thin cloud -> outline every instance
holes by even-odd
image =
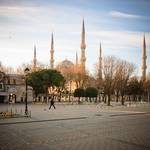
[[[109,14],[110,16],[115,17],[122,18],[135,19],[148,19],[148,18],[143,16],[132,14],[119,11],[111,11]]]
[[[66,5],[56,4],[51,3],[48,5],[40,5],[42,6],[34,5],[4,5],[0,6],[0,19],[2,24],[0,30],[0,48],[4,50],[1,53],[0,58],[3,64],[12,64],[13,66],[17,66],[18,62],[22,63],[22,61],[27,62],[31,60],[33,56],[33,44],[36,43],[38,55],[38,60],[44,63],[49,63],[49,52],[51,36],[51,32],[54,31],[55,55],[55,63],[60,62],[60,58],[64,59],[67,56],[68,59],[74,60],[76,51],[80,52],[80,37],[82,17],[84,14],[85,18],[86,40],[87,49],[86,47],[87,68],[92,68],[98,55],[99,42],[101,39],[102,45],[103,50],[104,48],[104,54],[111,54],[128,59],[134,57],[133,62],[139,62],[140,58],[134,55],[140,55],[142,36],[141,32],[115,31],[110,28],[111,24],[110,15],[113,16],[115,11],[108,16],[108,14],[104,12],[100,12],[96,10],[93,10],[81,8],[77,8],[74,6],[67,7]],[[132,14],[128,14],[120,12],[120,15],[127,18],[135,18],[139,19],[144,17],[138,16]],[[21,57],[14,60],[16,54]],[[146,44],[150,43],[147,38],[146,39]],[[117,18],[119,15],[116,15]],[[9,53],[12,52],[13,54]]]
[[[140,32],[124,31],[125,30],[121,31],[107,30],[102,30],[96,31],[97,30],[93,31],[89,31],[88,33],[89,35],[99,37],[99,38],[105,40],[103,41],[108,42],[115,43],[117,45],[130,45],[135,46],[139,45],[140,41],[141,38],[142,40],[142,35],[144,34]]]

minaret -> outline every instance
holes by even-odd
[[[53,69],[54,67],[54,43],[53,38],[53,34],[52,32],[51,40],[51,44],[50,57],[50,68]]]
[[[81,65],[80,63],[82,71],[84,74],[85,72],[85,60],[86,62],[85,51],[86,46],[85,41],[85,29],[84,24],[84,20],[83,18],[82,26],[81,39],[81,46],[80,44],[81,52],[81,56],[80,61]]]
[[[141,76],[142,80],[145,80],[146,78],[146,67],[147,69],[146,62],[146,57],[147,59],[146,52],[146,45],[145,36],[144,34],[142,45],[142,64],[141,65],[142,77]]]
[[[98,78],[101,79],[102,79],[102,52],[101,43],[100,43],[99,56],[99,62],[98,66],[99,64],[98,68],[99,66],[98,71]]]
[[[78,53],[76,51],[76,65],[78,65]]]
[[[33,65],[33,71],[36,71],[37,65],[36,52],[36,45],[34,45],[34,52]]]

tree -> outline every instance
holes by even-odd
[[[122,61],[119,59],[117,59],[116,64],[116,69],[114,77],[114,93],[116,98],[116,102],[118,102],[120,94],[120,88],[121,74],[120,76],[121,67],[120,62]]]
[[[148,73],[146,80],[147,81],[144,81],[143,85],[144,83],[144,91],[146,95],[147,93],[147,98],[149,103],[150,101],[150,73]]]
[[[40,73],[41,72],[34,72],[30,74],[29,73],[28,80],[28,84],[33,87],[34,93],[35,91],[35,95],[37,98],[38,93],[44,93],[43,84],[42,79]]]
[[[94,84],[97,89],[98,89],[98,93],[99,97],[98,95],[99,99],[99,103],[101,99],[101,97],[104,98],[104,94],[103,97],[101,94],[103,93],[104,85],[104,83],[103,85],[104,81],[102,75],[103,71],[102,73],[102,67],[100,71],[100,67],[99,64],[100,66],[99,61],[96,65],[95,63],[95,74],[94,72],[95,76],[94,74],[95,78],[95,84]]]
[[[90,98],[90,102],[91,102],[91,98],[96,97],[97,99],[98,91],[95,87],[87,87],[85,91],[85,96]]]
[[[64,63],[60,63],[57,67],[57,68],[63,75],[65,79],[65,96],[67,97],[66,93],[67,94],[69,95],[69,103],[71,99],[71,94],[73,90],[74,88],[75,90],[75,87],[71,85],[75,85],[73,84],[74,80],[74,65],[72,64],[73,63],[67,60],[66,60],[64,61],[62,62]]]
[[[75,81],[77,89],[78,88],[85,88],[88,83],[89,79],[89,76],[87,71],[83,72],[81,67],[79,64],[74,66],[73,75],[73,80]]]
[[[63,82],[64,78],[61,74],[61,73],[55,70],[48,69],[44,69],[39,71],[33,72],[30,74],[29,73],[28,80],[28,84],[32,86],[35,92],[35,96],[36,95],[39,93],[43,93],[43,91],[46,95],[47,97],[48,92],[48,88],[50,87],[54,87],[54,86],[58,87],[62,84],[60,83]]]
[[[16,70],[17,73],[20,74],[24,74],[24,68],[30,68],[30,71],[33,72],[36,70],[33,69],[33,65],[32,62],[33,64],[32,60],[30,63],[25,63],[19,66]],[[46,68],[47,66],[38,61],[37,60],[36,71],[37,71],[41,70]]]
[[[109,57],[105,57],[104,60],[103,65],[104,63],[103,68],[103,72],[104,80],[103,84],[104,88],[104,94],[106,94],[108,98],[107,105],[110,106],[111,96],[112,92],[113,94],[114,86],[114,78],[116,67],[116,58],[112,56],[107,56]]]
[[[15,69],[11,67],[2,65],[1,61],[0,63],[0,71],[5,72],[7,74],[12,74],[16,73]]]
[[[74,97],[78,97],[79,98],[78,101],[80,104],[80,97],[84,97],[85,95],[85,90],[82,88],[78,88],[76,89],[75,89],[74,93]]]
[[[133,96],[135,102],[137,98],[137,95],[141,95],[143,92],[143,83],[141,81],[137,81],[139,80],[135,77],[132,77],[129,81],[126,87],[126,92],[129,96],[129,101],[130,99],[130,95],[134,95]]]
[[[65,79],[63,79],[60,83],[60,84],[57,89],[58,94],[59,92],[58,101],[61,102],[61,97],[62,93],[65,88]]]
[[[97,66],[96,74],[97,80],[96,85],[99,90],[99,92],[102,88],[104,92],[105,103],[106,101],[106,95],[107,97],[107,104],[110,105],[111,97],[111,96],[114,92],[116,96],[116,100],[118,103],[119,95],[121,95],[121,100],[122,106],[124,103],[124,96],[127,83],[129,79],[133,73],[135,69],[135,66],[132,64],[128,62],[117,58],[112,56],[106,56],[108,57],[104,57],[103,62],[102,71],[102,76],[100,75],[99,77],[98,74],[99,69]]]
[[[127,84],[128,81],[135,69],[134,65],[126,61],[122,60],[117,60],[116,63],[116,68],[114,82],[115,80],[114,85],[116,93],[116,101],[118,101],[119,91],[121,95],[121,102],[123,106],[124,104],[124,97],[125,91]]]

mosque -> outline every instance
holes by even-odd
[[[80,70],[80,73],[85,74],[86,72],[86,60],[85,51],[86,47],[85,38],[85,29],[84,20],[83,18],[82,25],[81,37],[80,50],[80,59],[78,62],[78,55],[76,52],[76,62],[75,64],[71,61],[67,59],[63,60],[63,61],[56,65],[54,65],[55,60],[54,57],[54,41],[53,34],[52,32],[51,40],[50,57],[50,68],[52,69],[56,69],[62,72],[63,73],[72,68],[75,70]],[[141,66],[141,79],[144,80],[146,79],[146,68],[147,70],[146,61],[147,58],[146,53],[146,44],[145,35],[144,33],[142,44],[142,49]],[[101,79],[102,77],[102,52],[101,43],[100,45],[99,52],[98,69],[98,75]],[[37,70],[37,65],[36,67],[37,62],[36,55],[36,46],[34,49],[33,67],[32,69],[35,70]]]
[[[64,60],[55,66],[54,63],[55,62],[54,57],[54,41],[53,34],[52,32],[51,41],[50,56],[50,69],[57,69],[61,71],[62,72],[64,71],[62,70],[66,68],[70,67],[69,68],[74,66],[75,68],[75,66],[79,68],[80,67],[81,72],[84,73],[86,72],[86,67],[85,63],[86,63],[85,51],[86,47],[85,40],[85,31],[84,18],[82,24],[81,40],[80,49],[81,47],[80,58],[80,62],[78,62],[78,55],[76,52],[76,64],[75,64],[71,61],[70,61],[67,59]],[[36,51],[36,47],[34,47],[34,51],[33,66],[32,70],[35,70],[33,71],[37,70],[37,64]]]
[[[19,102],[24,101],[25,95],[25,80],[23,75],[13,74],[6,74],[2,71],[0,69],[0,102]],[[85,29],[84,20],[83,18],[82,25],[81,37],[80,50],[80,60],[78,63],[78,54],[76,54],[76,62],[75,64],[72,62],[66,59],[61,62],[55,66],[54,63],[55,62],[54,57],[54,43],[53,32],[51,38],[50,58],[50,68],[59,70],[63,75],[71,69],[78,71],[82,74],[85,74],[86,72],[86,60],[85,51],[86,47],[85,38]],[[146,80],[146,68],[147,70],[146,61],[147,58],[146,53],[146,44],[145,35],[144,35],[142,43],[142,48],[141,67],[141,71],[142,75],[141,78],[142,80]],[[99,64],[98,72],[100,77],[102,78],[102,50],[101,45],[100,43],[98,66]],[[38,69],[37,65],[36,50],[36,45],[34,48],[34,55],[33,60],[32,71],[37,71]],[[33,91],[32,87],[28,87],[28,99],[29,101],[33,101]],[[68,90],[71,86],[72,87],[71,90],[73,90],[78,86],[75,86],[74,82],[68,82],[68,84],[66,84]]]

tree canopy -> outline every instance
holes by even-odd
[[[85,90],[82,88],[79,88],[75,89],[74,93],[74,97],[84,97],[85,95]]]
[[[98,90],[96,88],[92,87],[87,87],[85,91],[85,96],[88,97],[97,97],[98,93]]]
[[[64,78],[61,74],[61,73],[55,70],[48,69],[44,69],[42,70],[38,70],[40,71],[32,72],[33,73],[29,74],[28,79],[28,84],[33,87],[34,91],[35,91],[35,95],[37,95],[39,93],[45,93],[47,96],[48,88],[50,87],[54,87],[54,86],[58,87],[62,84],[60,83],[63,82]]]

